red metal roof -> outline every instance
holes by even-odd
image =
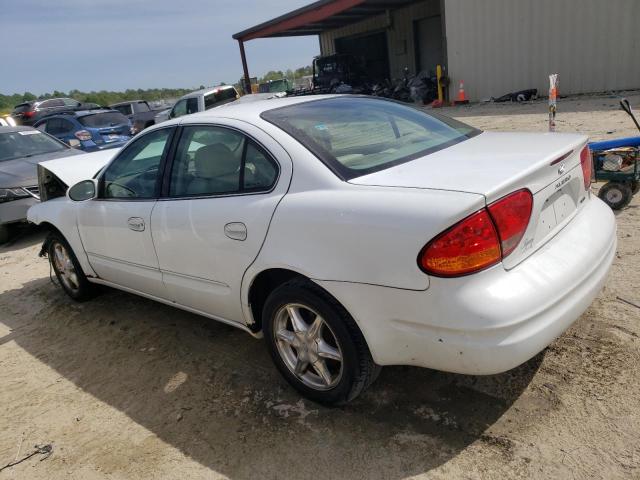
[[[259,38],[291,36],[316,35],[326,30],[337,28],[360,21],[366,18],[383,13],[388,10],[410,3],[416,0],[320,0],[313,3],[233,35],[234,40],[244,41]]]

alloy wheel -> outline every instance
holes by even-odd
[[[80,287],[79,279],[71,258],[65,246],[58,242],[53,244],[53,256],[52,260],[60,280],[67,289],[73,292],[77,292]]]
[[[323,318],[311,308],[301,304],[286,304],[277,311],[275,318],[273,332],[274,338],[278,353],[289,370],[305,385],[317,390],[328,390],[336,386],[342,377],[343,369],[343,355],[336,336]]]

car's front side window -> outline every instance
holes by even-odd
[[[277,166],[264,151],[251,140],[241,133],[229,128],[209,126],[184,126],[173,164],[169,192],[170,197],[206,196],[270,190],[277,177]]]
[[[184,98],[183,100],[179,100],[174,106],[171,112],[170,117],[172,118],[176,118],[187,114],[187,102]]]
[[[198,106],[198,98],[194,97],[192,98],[187,99],[186,108],[186,113],[189,114],[196,113],[199,111]]]
[[[167,147],[172,129],[163,128],[149,133],[132,142],[105,170],[102,180],[103,184],[102,189],[103,193],[102,198],[113,199],[145,199],[156,198],[156,187],[162,158]]]

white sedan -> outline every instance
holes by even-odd
[[[257,337],[263,336],[279,372],[305,397],[327,404],[341,404],[353,399],[374,380],[381,366],[403,364],[468,374],[493,374],[510,369],[534,357],[577,319],[602,288],[616,251],[615,219],[610,209],[590,192],[591,160],[585,135],[484,132],[451,119],[386,100],[353,96],[316,96],[237,103],[170,121],[146,130],[115,155],[104,152],[42,163],[39,170],[42,202],[29,210],[29,220],[51,229],[44,246],[62,288],[76,301],[90,298],[97,284],[122,289],[238,327]]]

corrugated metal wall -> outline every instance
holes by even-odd
[[[464,79],[466,93],[472,99],[499,96],[515,90],[538,88],[540,94],[548,94],[548,74],[559,73],[561,94],[640,88],[640,0],[445,0],[445,17],[449,74],[452,79],[452,94],[456,91],[459,79]]]
[[[320,38],[321,54],[326,55],[335,53],[335,39],[338,38],[379,31],[386,30],[389,52],[389,64],[392,78],[401,78],[403,67],[408,67],[411,72],[415,72],[415,57],[413,21],[440,13],[440,0],[428,0],[413,4],[407,7],[391,11],[389,15],[385,14],[373,17],[352,25],[321,33]]]
[[[443,0],[444,7],[447,65],[452,87],[451,96],[456,95],[459,79],[464,80],[467,96],[474,100],[499,96],[517,90],[537,88],[542,96],[548,94],[548,74],[560,73],[560,93],[564,94],[640,88],[640,0]],[[387,30],[391,76],[399,79],[405,66],[415,73],[414,20],[440,14],[440,0],[427,0],[346,27],[322,33],[320,37],[321,53],[334,54],[336,38],[383,30]]]

